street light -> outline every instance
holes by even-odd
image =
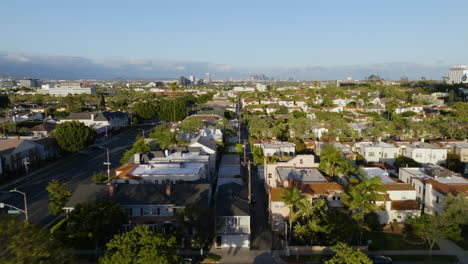
[[[3,203],[2,204],[3,206],[0,206],[0,208],[2,208],[6,205],[16,209],[26,214],[25,215],[26,221],[28,221],[28,211],[27,200],[26,193],[19,191],[16,188],[9,191],[10,192],[16,192],[22,194],[24,198],[24,203],[25,209],[23,210],[20,209],[11,205],[10,205]]]
[[[102,163],[105,165],[107,165],[107,170],[108,180],[110,183],[110,166],[111,164],[109,158],[109,149],[105,147],[99,146],[98,147],[102,149],[106,149],[107,158],[107,162]]]
[[[144,139],[145,137],[145,130],[143,129],[138,129],[138,131],[142,131],[142,135]]]

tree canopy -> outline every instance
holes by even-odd
[[[126,164],[129,160],[132,155],[136,153],[151,151],[151,147],[146,143],[145,144],[145,140],[143,137],[139,137],[135,142],[132,147],[132,148],[126,151],[122,157],[120,161],[121,164]]]
[[[156,145],[162,150],[163,150],[170,146],[180,143],[178,138],[177,133],[171,131],[171,130],[170,126],[164,125],[159,125],[154,128],[154,131],[148,136],[156,140]]]
[[[194,133],[198,132],[205,126],[203,122],[196,118],[187,118],[179,124],[178,127],[183,133]]]
[[[148,264],[152,263],[167,264],[178,263],[179,258],[177,255],[177,242],[175,236],[163,236],[162,234],[151,231],[148,226],[143,225],[139,225],[129,232],[117,235],[116,235],[106,244],[107,250],[105,255],[99,259],[99,264]]]
[[[148,119],[152,119],[156,116],[157,112],[157,108],[154,103],[148,102],[140,102],[135,104],[135,111],[138,116],[143,119],[150,120]]]
[[[330,248],[335,252],[335,255],[329,260],[324,263],[329,264],[347,264],[351,263],[356,264],[372,264],[372,262],[367,256],[367,255],[357,248],[353,248],[342,242],[339,242],[334,246]]]
[[[96,136],[96,131],[92,128],[87,126],[83,123],[78,121],[69,121],[62,123],[58,124],[53,132],[53,135],[62,149],[70,152],[74,152],[84,148],[93,143],[94,143]]]
[[[107,200],[99,200],[88,203],[77,204],[74,209],[68,216],[67,232],[70,238],[76,238],[85,239],[95,243],[96,247],[101,242],[111,238],[123,224],[127,223],[127,216],[121,209],[117,203]]]
[[[20,220],[15,217],[2,215],[0,218],[0,242],[0,263],[12,263],[23,264],[36,263],[40,264],[57,263],[72,263],[72,259],[70,258],[70,254],[66,254],[64,250],[44,229]]]
[[[67,187],[64,183],[60,183],[58,180],[54,179],[47,185],[49,186],[45,187],[49,194],[49,199],[48,206],[49,212],[53,215],[58,215],[64,210],[62,209],[68,201],[72,194],[72,193]]]

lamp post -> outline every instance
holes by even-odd
[[[26,193],[19,191],[15,188],[15,189],[10,190],[10,192],[16,192],[23,195],[24,200],[24,204],[25,208],[24,211],[17,208],[15,209],[17,209],[24,212],[25,214],[26,221],[28,221],[29,217],[28,219],[28,211],[27,200]]]
[[[102,164],[107,165],[107,170],[108,180],[110,183],[110,166],[111,164],[109,158],[109,149],[105,147],[99,146],[98,146],[99,148],[104,149],[106,150],[107,158],[107,162],[105,162]]]
[[[145,130],[143,129],[138,129],[138,131],[142,131],[142,135],[144,139],[145,137]]]

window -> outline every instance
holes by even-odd
[[[436,203],[439,203],[439,198],[440,197],[436,196]]]
[[[146,208],[142,208],[142,215],[145,216],[151,216],[160,215],[160,208],[150,207],[144,207]]]
[[[388,156],[388,154],[386,153],[384,153],[384,158],[387,158]]]
[[[303,159],[300,159],[300,164],[303,164]]]
[[[272,178],[272,173],[268,173],[268,178]]]
[[[416,153],[415,157],[417,158],[421,158],[422,156],[422,154],[420,153]]]
[[[419,193],[421,193],[421,186],[419,186]]]
[[[372,152],[367,153],[370,154],[367,156],[372,157],[376,155],[374,154],[376,153]]]

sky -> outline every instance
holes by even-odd
[[[113,77],[134,78],[152,78],[177,77],[181,75],[194,75],[201,78],[209,71],[219,78],[239,78],[261,73],[276,77],[293,77],[299,79],[340,79],[350,76],[360,80],[371,73],[377,73],[388,79],[398,79],[404,75],[416,80],[422,77],[440,79],[452,65],[468,64],[468,1],[464,0],[409,0],[376,1],[364,0],[296,1],[256,0],[244,1],[200,0],[145,1],[95,0],[66,1],[60,0],[1,0],[0,5],[0,74],[22,74],[53,78],[109,78]]]

